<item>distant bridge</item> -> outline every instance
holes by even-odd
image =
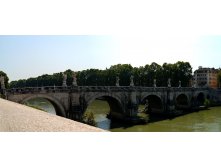
[[[219,98],[214,90],[208,88],[176,87],[148,87],[126,86],[64,86],[58,87],[54,86],[52,87],[32,87],[22,88],[8,89],[4,90],[5,96],[8,100],[23,104],[31,99],[38,98],[42,98],[46,99],[51,102],[54,107],[56,111],[57,115],[69,118],[75,120],[81,120],[83,114],[91,103],[96,99],[101,99],[107,101],[110,107],[110,115],[117,118],[124,119],[133,118],[137,116],[138,111],[138,107],[140,104],[144,104],[147,99],[150,109],[150,113],[167,114],[175,114],[177,110],[189,110],[197,108],[202,105],[203,105],[205,98],[210,99],[214,101],[219,101]]]

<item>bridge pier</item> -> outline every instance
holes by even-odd
[[[7,93],[6,89],[0,89],[0,97],[6,99],[7,95]]]
[[[166,114],[172,115],[176,114],[175,106],[175,102],[174,93],[171,89],[172,88],[168,88],[167,93],[166,108]]]
[[[78,106],[72,106],[70,110],[68,111],[67,112],[67,118],[77,121],[81,121],[82,119],[83,113],[82,115],[83,111],[82,113],[82,108],[79,104]]]
[[[131,91],[128,96],[129,97],[128,100],[127,105],[125,107],[125,115],[124,120],[131,122],[138,122],[140,121],[140,117],[139,119],[138,114],[139,102],[137,96],[138,98],[138,95],[136,91],[131,90]]]
[[[129,96],[129,99],[127,109],[127,115],[131,117],[136,117],[138,112],[138,108],[137,93],[135,92],[131,92]]]

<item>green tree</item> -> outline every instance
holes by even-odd
[[[141,84],[141,73],[139,68],[135,67],[134,66],[132,73],[132,74],[134,77],[134,83],[136,86],[140,86]]]
[[[162,67],[163,69],[163,85],[167,86],[167,82],[168,78],[171,78],[171,82],[172,86],[177,87],[179,85],[179,81],[181,81],[183,87],[185,87],[189,86],[190,79],[192,78],[192,69],[191,65],[187,62],[182,62],[180,61],[174,64],[170,64],[164,63]]]
[[[182,62],[180,61],[174,64],[169,64],[165,63],[161,66],[154,62],[152,64],[139,67],[133,67],[129,64],[120,64],[114,65],[104,70],[94,69],[89,69],[81,71],[76,71],[77,77],[77,81],[79,86],[86,86],[84,85],[91,86],[115,86],[117,75],[120,79],[120,86],[130,86],[130,76],[133,75],[134,77],[134,82],[136,86],[145,86],[152,87],[154,79],[156,79],[158,87],[167,86],[168,78],[171,78],[171,82],[172,86],[178,86],[181,80],[183,87],[189,86],[189,82],[192,76],[192,69],[191,65],[187,62]],[[44,74],[35,78],[31,78],[24,80],[12,81],[10,84],[10,88],[30,87],[51,86],[62,86],[63,76],[62,72],[58,73],[54,73],[53,75]],[[73,77],[73,72],[70,68],[63,73],[67,74],[67,84],[68,86],[72,85]]]
[[[0,76],[4,76],[5,86],[7,89],[9,86],[9,79],[6,73],[2,71],[0,71]]]
[[[183,82],[182,83],[182,86],[186,87],[189,86],[190,79],[192,78],[192,69],[191,65],[187,62],[183,62],[179,61],[180,62],[175,63],[173,68],[174,68],[173,80],[173,84],[174,86],[178,86],[179,85],[179,81]]]
[[[120,80],[120,85],[123,86],[129,86],[130,82],[130,77],[133,73],[132,74],[133,68],[130,64],[116,64],[118,65],[111,66],[109,70],[111,70],[112,78],[114,77],[114,79],[112,80],[116,81],[116,76],[119,76]]]
[[[162,67],[158,64],[154,62],[149,66],[149,71],[148,73],[149,77],[149,81],[148,86],[152,87],[153,85],[154,80],[155,78],[157,82],[157,86],[162,86],[161,75],[162,71]]]
[[[207,108],[209,108],[211,103],[209,102],[211,101],[206,98],[204,102],[204,106]]]

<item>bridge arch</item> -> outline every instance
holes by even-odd
[[[84,113],[88,107],[91,103],[97,99],[101,99],[104,100],[108,102],[110,108],[110,112],[115,112],[122,113],[124,112],[123,107],[123,106],[120,99],[117,97],[113,95],[105,94],[106,93],[102,94],[98,94],[94,96],[90,97],[86,100],[86,105]]]
[[[207,99],[209,99],[210,101],[211,98],[209,94],[207,94]]]
[[[53,106],[55,108],[56,114],[56,115],[64,117],[66,117],[65,109],[64,108],[60,102],[56,99],[53,97],[45,95],[41,94],[43,95],[32,95],[25,98],[19,103],[24,104],[28,101],[32,99],[40,98],[48,100]]]
[[[205,94],[202,92],[198,93],[197,96],[196,101],[197,99],[197,105],[200,106],[204,105],[205,98]]]
[[[150,95],[144,96],[141,100],[141,104],[145,104],[147,101],[148,99],[148,112],[153,113],[162,113],[163,111],[163,102],[161,98],[162,97],[157,96],[159,95],[152,94],[148,94]]]
[[[190,103],[187,95],[183,93],[179,94],[176,98],[176,107],[179,108],[185,108],[189,106],[189,102]]]

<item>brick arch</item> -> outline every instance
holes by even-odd
[[[42,98],[48,100],[54,107],[57,115],[61,116],[66,117],[66,115],[65,110],[63,106],[59,101],[60,100],[58,100],[53,97],[46,95],[43,94],[39,95],[32,95],[27,97],[20,101],[21,104],[23,104],[29,100],[37,98]]]

